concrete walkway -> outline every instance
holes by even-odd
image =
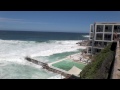
[[[68,58],[63,58],[65,59],[61,59],[57,61],[50,63],[48,63],[49,66],[53,66],[51,65],[62,61]]]
[[[115,79],[120,79],[120,45],[119,41],[117,41],[117,45],[116,50],[115,60],[112,73],[112,77],[110,78]]]

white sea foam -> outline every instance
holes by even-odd
[[[26,60],[25,62],[24,57],[27,56],[33,57],[40,56],[48,56],[58,53],[60,53],[74,51],[80,48],[83,49],[86,47],[81,47],[76,44],[78,42],[80,42],[80,40],[64,40],[66,41],[62,40],[60,41],[52,40],[48,43],[43,42],[39,43],[37,43],[34,41],[27,41],[11,40],[0,40],[0,61],[7,61],[19,63],[24,64],[26,64]]]
[[[87,38],[91,36],[87,35],[83,35],[83,37],[87,37]]]
[[[60,75],[53,76],[49,78],[46,79],[61,79],[65,78],[65,77],[59,74]]]
[[[32,67],[38,68],[40,68],[38,69],[43,68],[39,66],[29,62],[24,59],[26,57],[24,56],[29,56],[33,58],[39,56],[48,56],[58,53],[60,53],[74,51],[78,49],[82,49],[87,48],[83,46],[79,46],[75,43],[80,42],[80,40],[57,40],[59,41],[55,40],[51,40],[48,42],[43,42],[27,41],[11,40],[0,40],[0,66],[3,67],[7,67],[8,69],[7,64],[9,65],[11,63],[24,65],[28,65]],[[53,76],[55,77],[50,77],[53,78],[60,78],[60,76]],[[17,70],[16,72],[15,76],[17,74]],[[37,76],[33,77],[36,78],[37,78]],[[7,75],[6,78],[8,78]]]

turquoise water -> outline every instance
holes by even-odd
[[[64,60],[60,62],[53,64],[52,66],[62,69],[68,71],[69,70],[74,66],[75,66],[82,70],[85,66],[85,64],[79,63],[73,61],[71,60],[68,59]]]
[[[73,54],[78,53],[81,51],[76,49],[80,48],[75,44],[81,40],[85,40],[89,38],[84,37],[89,34],[81,33],[68,33],[50,32],[33,32],[21,31],[0,31],[0,70],[0,79],[7,78],[7,79],[12,78],[22,79],[23,78],[27,79],[42,78],[46,78],[44,79],[57,75],[50,72],[46,71],[41,68],[36,68],[36,66],[35,65],[31,65],[27,64],[30,63],[24,59],[27,56],[39,58],[38,60],[49,63],[62,59],[69,55]],[[35,56],[40,56],[38,57]]]
[[[0,66],[0,78],[3,79],[43,79],[51,77],[57,75],[56,73],[49,72],[45,70],[38,68],[33,67],[26,65],[22,65],[14,63],[5,64],[5,66],[3,62],[3,64],[0,64],[1,68]]]

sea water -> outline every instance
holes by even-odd
[[[74,54],[79,52],[83,49],[82,47],[80,48],[76,43],[82,40],[85,40],[89,38],[85,36],[89,34],[83,33],[69,33],[51,32],[42,32],[24,31],[0,31],[0,79],[5,79],[3,78],[12,79],[16,78],[21,79],[45,79],[56,76],[58,74],[47,71],[43,69],[42,68],[42,67],[29,62],[25,60],[25,57],[28,56],[44,62],[49,63],[59,60],[66,57],[66,56]]]

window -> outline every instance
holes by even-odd
[[[103,32],[103,25],[97,25],[97,29],[96,32]]]
[[[105,25],[105,32],[112,32],[112,25]]]
[[[120,25],[114,25],[114,32],[120,32]]]
[[[105,34],[104,36],[104,40],[111,40],[111,34]]]
[[[103,38],[103,34],[96,34],[96,40],[102,40]]]

